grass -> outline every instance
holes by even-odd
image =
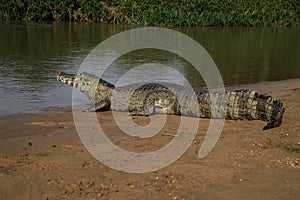
[[[111,23],[151,25],[176,26],[278,26],[299,26],[300,4],[300,0],[198,0],[145,0],[141,1],[135,0],[105,0],[101,1],[97,0],[9,0],[3,1],[0,5],[0,19],[5,20],[15,20],[38,21],[44,20],[51,21],[83,21]]]

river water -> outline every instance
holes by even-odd
[[[106,39],[118,33],[135,27],[123,25],[113,25],[78,23],[31,23],[1,22],[0,28],[0,115],[38,111],[51,106],[62,107],[72,104],[72,89],[56,81],[55,76],[60,71],[76,73],[83,61],[92,49]],[[257,83],[296,78],[300,78],[300,28],[272,28],[212,27],[177,27],[172,29],[179,31],[191,37],[203,46],[217,65],[226,86],[230,86]],[[184,76],[193,87],[206,87],[201,77],[189,63],[180,57],[165,51],[152,49],[145,49],[132,52],[120,57],[117,61],[113,63],[103,77],[114,83],[125,73],[134,67],[147,63],[154,63],[171,66]],[[155,71],[162,77],[169,78],[168,70]],[[148,77],[146,73],[141,73],[141,77]],[[149,76],[155,76],[155,72]],[[85,101],[80,103],[89,103]]]

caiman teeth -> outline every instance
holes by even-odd
[[[57,76],[56,74],[56,79],[60,81],[61,80],[61,76],[58,74]]]
[[[65,77],[66,74],[62,72],[60,72],[56,75],[56,79],[60,81],[62,81]]]
[[[75,78],[73,74],[69,74],[62,72],[60,72],[60,73],[56,75],[56,79],[62,82],[66,83],[70,85],[69,83],[74,81],[74,77]]]

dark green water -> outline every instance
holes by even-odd
[[[128,26],[121,26],[93,24],[63,23],[0,23],[0,115],[23,112],[31,112],[50,106],[62,106],[71,105],[71,99],[72,89],[57,82],[55,76],[59,71],[77,72],[81,63],[91,50],[102,41],[119,32],[133,28]],[[225,85],[229,86],[295,78],[300,78],[300,28],[234,28],[194,27],[192,28],[173,28],[186,34],[200,43],[211,56],[217,65],[222,76]],[[132,52],[123,56],[114,63],[105,75],[108,80],[114,82],[126,71],[137,65],[150,62],[165,64],[173,67],[186,77],[195,88],[204,86],[200,76],[186,61],[169,53],[151,49]]]

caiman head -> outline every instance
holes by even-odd
[[[114,89],[114,85],[94,75],[86,73],[87,72],[82,72],[75,74],[70,74],[62,72],[60,72],[56,77],[58,81],[62,82],[66,84],[76,88],[82,92],[93,102],[95,99],[95,94],[96,96],[98,92],[103,94],[108,92],[109,91]]]

